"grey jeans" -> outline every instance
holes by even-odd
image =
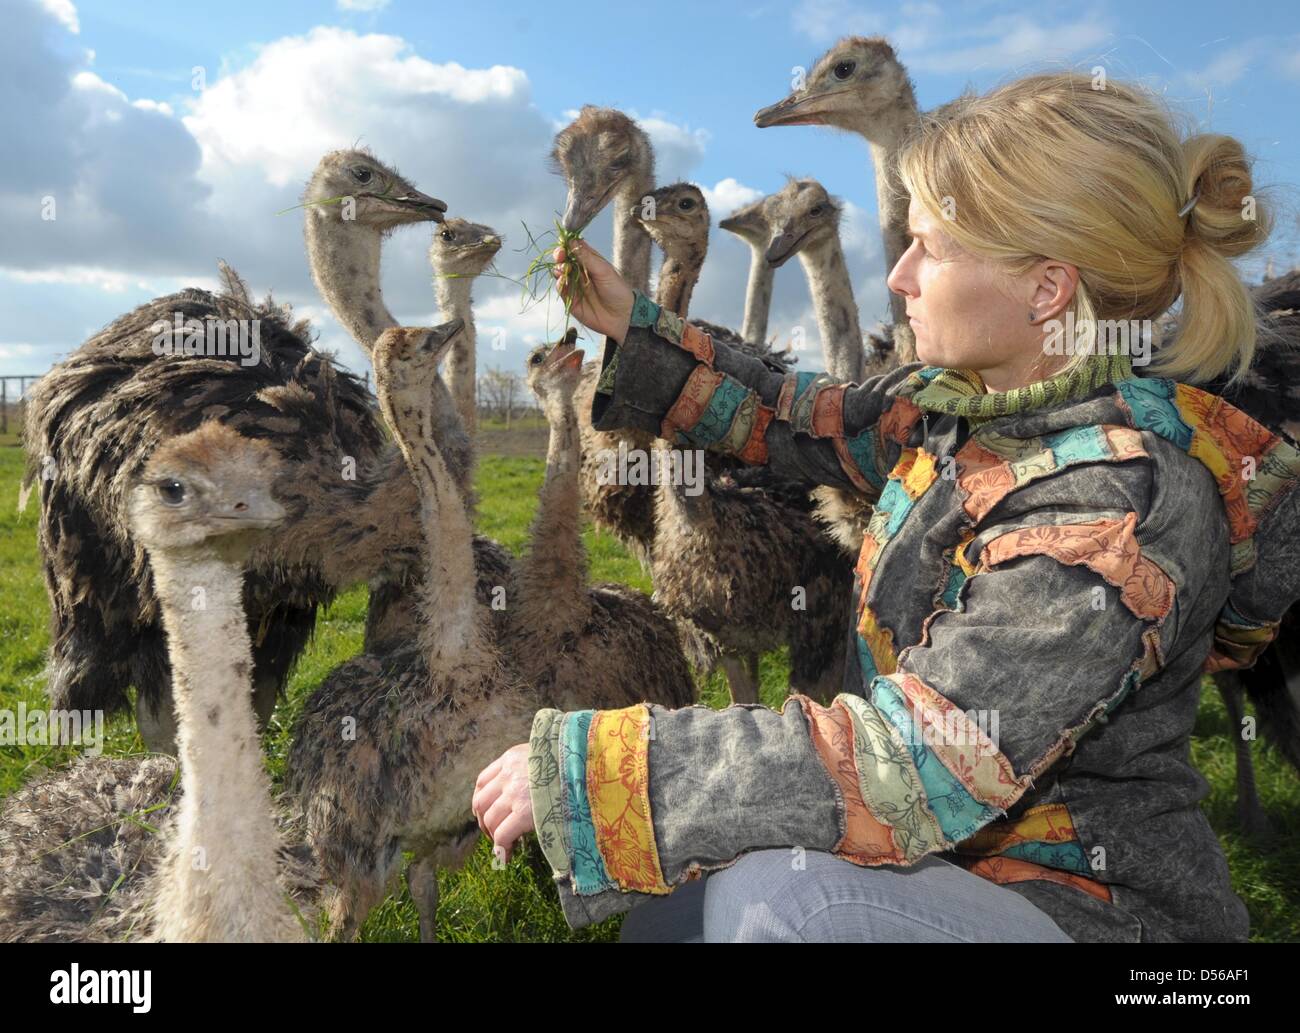
[[[644,903],[626,914],[620,942],[1073,942],[1049,916],[1021,896],[935,856],[928,856],[911,866],[862,867],[821,852],[806,852],[804,868],[795,868],[789,848],[750,851],[732,865],[682,886],[669,896]]]

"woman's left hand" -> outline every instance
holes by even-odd
[[[515,843],[522,835],[535,830],[531,801],[528,764],[529,744],[523,743],[511,748],[479,774],[472,800],[472,810],[482,830],[494,841],[494,852],[504,862],[509,860]]]

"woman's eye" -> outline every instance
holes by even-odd
[[[833,73],[834,77],[840,81],[845,81],[851,76],[856,66],[855,62],[851,61],[841,61],[834,66]]]
[[[172,506],[179,506],[185,500],[185,487],[180,481],[170,480],[158,483],[157,488],[160,497],[165,504]]]
[[[370,182],[372,178],[372,171],[363,167],[358,167],[353,169],[354,178],[360,183],[365,184]]]

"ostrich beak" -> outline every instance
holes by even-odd
[[[720,220],[718,224],[720,229],[737,234],[741,227],[741,222],[737,216],[733,215]]]
[[[276,527],[283,523],[287,515],[283,506],[272,497],[270,493],[262,490],[251,490],[237,495],[224,512],[213,514],[214,518],[224,523],[228,522],[249,530],[264,530]]]
[[[435,363],[440,361],[447,348],[460,333],[464,329],[465,323],[463,319],[458,318],[429,329],[420,345],[420,350],[430,356]]]
[[[562,218],[561,223],[566,232],[578,232],[590,222],[598,212],[600,199],[590,194],[579,194],[571,190],[567,198],[565,213]]]
[[[796,125],[825,125],[823,113],[811,110],[812,104],[821,97],[817,94],[792,94],[782,101],[759,110],[754,116],[754,122],[757,128]]]
[[[448,207],[446,203],[412,188],[399,195],[385,198],[408,215],[411,221],[427,221],[442,222]]]
[[[778,234],[773,236],[769,243],[765,256],[767,263],[774,268],[778,268],[786,262],[795,252],[798,244],[802,238],[796,236],[792,230],[788,229]]]

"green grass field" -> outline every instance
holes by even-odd
[[[1245,840],[1235,827],[1234,756],[1227,738],[1228,719],[1216,692],[1204,693],[1192,757],[1213,788],[1204,808],[1226,851],[1236,889],[1250,908],[1254,940],[1300,941],[1300,783],[1280,758],[1263,748],[1255,749],[1259,791],[1278,833],[1265,843]],[[505,869],[494,869],[485,839],[463,871],[440,875],[439,935],[450,942],[593,940],[616,940],[618,917],[574,934],[563,920],[544,860],[532,838]],[[46,644],[46,599],[37,559],[35,502],[20,516],[15,509],[24,457],[13,436],[0,441],[0,708],[43,706],[43,655]],[[319,619],[315,637],[292,677],[287,699],[280,704],[265,737],[268,768],[277,780],[281,777],[291,730],[305,699],[334,666],[361,650],[367,597],[362,587],[340,597]],[[509,440],[501,439],[503,455],[486,454],[479,467],[480,529],[518,553],[525,541],[544,467],[536,447],[517,435],[517,423]],[[588,529],[585,533],[593,580],[618,580],[649,592],[649,580],[616,541]],[[72,749],[0,746],[0,798],[39,770],[68,763]],[[373,912],[362,933],[365,941],[417,941],[417,915],[405,891]],[[781,654],[771,654],[762,663],[763,702],[780,707],[788,670]],[[119,718],[106,728],[105,753],[123,756],[143,749],[132,722]],[[700,683],[702,702],[723,706],[728,696],[720,674]],[[485,452],[490,453],[499,428],[484,426]]]

